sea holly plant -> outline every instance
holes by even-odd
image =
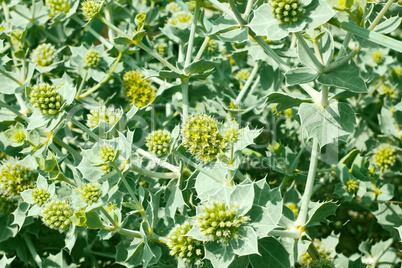
[[[0,265],[15,267],[223,267],[400,267],[402,196],[401,180],[402,68],[401,1],[323,0],[207,1],[97,1],[11,1],[3,0],[0,9]]]

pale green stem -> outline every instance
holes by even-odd
[[[247,23],[243,18],[238,10],[234,1],[235,0],[229,0],[229,4],[237,20],[241,26],[245,26]]]
[[[319,62],[315,55],[314,55],[305,41],[301,33],[299,32],[294,34],[296,35],[296,36],[302,49],[306,52],[308,56],[316,67],[317,71],[321,71],[323,69],[323,65]]]
[[[42,260],[39,255],[34,246],[30,236],[29,233],[26,233],[23,237],[25,241],[29,251],[30,252],[38,267],[42,267]]]
[[[295,228],[295,224],[294,222],[283,215],[282,214],[282,218],[281,216],[280,222],[284,224],[286,227],[286,228],[290,229],[294,229]]]
[[[208,42],[212,39],[208,36],[206,36],[196,56],[194,59],[194,62],[200,60],[201,57],[208,44]]]
[[[79,87],[76,94],[76,97],[78,97],[81,93],[84,87],[86,80],[88,76],[88,71],[86,68],[85,71],[84,77],[83,77]]]
[[[138,231],[131,230],[123,228],[117,232],[119,233],[119,234],[131,237],[138,238],[142,238],[141,233]]]
[[[69,114],[67,112],[66,117],[67,121],[68,120],[75,125],[85,132],[92,138],[96,141],[99,142],[101,140],[99,136],[98,136],[92,131],[84,125],[75,119]]]
[[[346,52],[349,44],[353,35],[352,33],[348,32],[347,33],[341,47],[337,56],[337,60],[342,58],[343,56]]]
[[[22,119],[27,122],[29,122],[29,118],[22,114],[17,110],[6,103],[0,100],[0,105],[4,107],[15,114],[16,115]]]
[[[199,16],[200,10],[200,5],[202,1],[200,0],[196,0],[195,3],[195,7],[193,21],[191,27],[190,34],[188,42],[186,57],[184,66],[186,67],[190,65],[192,56],[193,44],[194,46],[195,33]]]
[[[325,109],[328,105],[328,95],[329,87],[327,86],[322,86],[321,97],[321,104]]]
[[[5,0],[1,0],[2,4],[2,7],[5,19],[6,25],[7,30],[9,27],[10,29],[9,18],[9,10],[7,4]]]
[[[248,0],[247,4],[246,9],[243,15],[244,20],[248,21],[247,20],[247,19],[252,9],[252,8],[254,1],[255,0]]]
[[[296,231],[284,230],[273,230],[269,232],[270,237],[271,236],[275,236],[286,237],[297,239],[300,238],[300,233]]]
[[[350,60],[357,55],[361,48],[362,47],[358,46],[349,53],[348,55],[324,68],[322,72],[324,73],[328,73],[335,69],[340,67],[347,63]]]
[[[82,159],[82,157],[77,151],[67,144],[62,140],[56,136],[53,136],[53,142],[64,148],[71,154],[80,162]]]
[[[119,225],[102,205],[100,208],[100,210],[102,213],[115,228],[118,228],[119,226]]]
[[[296,222],[296,226],[304,226],[306,222],[308,209],[311,197],[313,193],[313,189],[316,172],[317,169],[318,157],[319,144],[317,139],[313,137],[313,143],[310,162],[309,170],[307,178],[307,180],[304,192],[301,201],[301,207]]]
[[[234,155],[234,143],[232,142],[230,142],[230,158],[229,165],[231,166],[233,165]],[[229,178],[228,185],[231,186],[233,185],[233,173],[231,169],[229,169]]]
[[[178,174],[174,173],[164,173],[154,172],[137,166],[131,163],[130,166],[130,170],[134,171],[145,176],[157,178],[162,179],[176,179],[178,178]]]
[[[107,20],[109,21],[113,21],[112,12],[110,12],[109,7],[108,5],[105,9],[104,7],[104,12]],[[109,41],[113,41],[115,37],[114,33],[110,27],[108,30]]]
[[[189,86],[189,78],[185,78],[181,80],[182,82],[182,100],[183,112],[183,116],[182,120],[183,122],[183,126],[186,122],[189,114],[189,100],[188,96]]]
[[[7,77],[8,78],[12,80],[16,83],[21,86],[23,85],[23,83],[19,81],[15,78],[6,72],[0,69],[0,73]]]
[[[180,171],[179,167],[175,166],[160,159],[146,151],[142,149],[135,146],[134,145],[135,152],[153,161],[157,164],[162,167],[170,170],[178,176],[180,176]]]
[[[256,75],[258,71],[260,63],[258,61],[254,66],[250,75],[240,92],[235,101],[238,106],[242,100],[242,99],[250,86]]]
[[[324,61],[322,57],[322,55],[318,46],[318,40],[315,40],[316,36],[315,33],[315,29],[310,30],[312,31],[312,37],[314,41],[313,42],[314,46],[314,50],[316,55],[319,59],[319,61],[323,66],[325,65]]]
[[[139,44],[135,44],[139,47],[155,58],[167,67],[173,71],[177,73],[182,74],[183,72],[174,66],[165,59],[158,53],[154,51],[142,43],[137,43]]]
[[[117,67],[121,59],[123,54],[119,50],[119,53],[116,59],[114,64],[110,70],[109,70],[107,75],[96,85],[84,93],[76,97],[77,100],[80,100],[93,93],[106,83],[112,76],[113,73]],[[87,77],[84,77],[84,81],[86,78]]]
[[[368,30],[374,30],[375,28],[382,18],[387,11],[395,0],[389,0],[387,3],[380,12],[374,20],[372,24],[368,27]]]
[[[321,255],[315,246],[313,242],[311,242],[309,246],[307,251],[313,260],[321,260],[323,259]]]
[[[25,113],[27,113],[31,111],[27,106],[25,102],[22,97],[22,94],[21,93],[17,93],[16,92],[15,97],[20,107],[20,111],[24,114]]]
[[[113,44],[108,41],[108,40],[103,37],[91,27],[89,26],[91,25],[86,25],[85,27],[88,31],[89,32],[94,36],[108,49],[109,49],[113,48]],[[81,25],[85,25],[85,22],[80,19],[74,15],[71,18],[77,22],[77,23]]]

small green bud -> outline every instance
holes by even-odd
[[[376,149],[374,156],[374,165],[378,167],[385,170],[388,169],[393,166],[396,162],[397,157],[396,152],[396,150],[389,145],[385,144],[380,146]]]
[[[46,43],[40,45],[32,51],[31,57],[32,61],[36,63],[39,66],[44,67],[48,66],[52,64],[56,58],[57,54],[55,47],[50,44]]]
[[[353,193],[357,192],[358,188],[359,190],[359,185],[358,181],[351,179],[347,181],[345,188],[348,192]]]
[[[97,183],[87,183],[89,184],[85,184],[81,189],[81,192],[82,198],[86,203],[91,204],[96,202],[100,199],[101,195],[100,185]]]
[[[116,152],[114,148],[112,146],[108,145],[103,145],[102,147],[101,145],[100,156],[102,160],[102,161],[107,162],[113,162],[116,156]]]
[[[144,79],[144,75],[140,71],[136,71],[132,70],[125,73],[123,77],[123,86],[124,86],[127,98],[139,108],[146,106],[154,100],[156,96],[156,89],[151,83],[149,79]]]
[[[171,139],[171,135],[169,131],[163,130],[156,130],[158,131],[154,131],[149,134],[148,135],[146,139],[147,141],[146,145],[150,151],[160,156],[168,153],[169,151]]]
[[[83,14],[85,18],[85,20],[89,20],[88,21],[95,18],[100,11],[101,7],[101,5],[99,2],[92,0],[87,0],[81,4],[81,9]]]
[[[45,4],[50,10],[49,16],[52,18],[59,14],[60,13],[64,12],[66,14],[69,12],[70,8],[69,1],[67,0],[46,0],[45,3]]]
[[[42,206],[43,206],[50,197],[50,195],[49,191],[43,188],[35,188],[32,193],[32,197],[37,205]]]
[[[287,23],[296,22],[301,15],[305,13],[305,9],[299,5],[301,5],[301,3],[297,0],[269,0],[269,4],[271,5],[273,14],[276,19],[280,21],[280,23]]]
[[[35,107],[41,111],[42,115],[48,115],[53,116],[60,112],[60,109],[62,106],[63,99],[56,88],[46,83],[41,83],[32,87],[30,94],[30,101],[34,107]]]
[[[62,200],[52,200],[47,202],[43,208],[41,213],[42,215],[42,220],[45,225],[52,229],[58,230],[60,232],[64,232],[70,227],[72,222],[70,218],[74,213],[74,212],[70,205],[68,201]]]
[[[236,79],[238,80],[242,80],[247,81],[250,75],[250,70],[246,69],[241,69],[243,70],[239,70],[235,76]]]
[[[91,68],[95,68],[99,65],[101,61],[101,57],[98,51],[94,49],[89,49],[85,56],[85,62],[87,66],[87,67]]]
[[[170,255],[174,256],[180,260],[184,260],[187,264],[192,265],[192,264],[197,265],[202,265],[202,260],[204,256],[204,251],[203,242],[196,240],[191,237],[185,235],[191,230],[192,226],[187,222],[180,225],[176,225],[169,233],[167,237],[167,243],[166,243],[170,250]]]
[[[230,128],[229,130],[225,131],[224,136],[224,140],[227,142],[235,143],[239,138],[240,134],[239,129],[235,128]]]
[[[103,174],[107,174],[111,172],[112,170],[112,166],[111,166],[108,164],[103,164],[102,163],[101,168],[103,172]]]

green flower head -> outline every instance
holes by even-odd
[[[155,48],[160,55],[165,56],[167,53],[168,44],[164,43],[159,43],[155,45]]]
[[[89,49],[85,56],[85,62],[87,66],[87,67],[91,68],[95,68],[99,65],[101,61],[101,57],[99,52],[95,49]]]
[[[205,162],[208,162],[214,160],[217,154],[226,147],[226,143],[221,135],[218,130],[218,122],[213,118],[205,114],[196,114],[189,117],[185,123],[181,131],[182,133],[183,145],[188,149],[191,154],[195,155],[196,158]]]
[[[204,251],[203,242],[196,240],[191,237],[186,235],[191,229],[192,227],[188,221],[180,225],[176,225],[170,232],[167,237],[167,245],[170,250],[170,255],[175,256],[180,260],[184,260],[188,265],[194,265],[198,266],[202,265],[202,260],[204,256]]]
[[[372,60],[377,64],[381,64],[384,60],[384,56],[381,51],[375,51],[372,55]]]
[[[240,133],[239,129],[237,128],[229,128],[224,134],[224,140],[228,142],[234,143],[235,142],[239,139]]]
[[[116,156],[116,151],[112,146],[108,145],[102,145],[100,149],[100,154],[101,160],[107,163],[110,162],[114,161]]]
[[[107,174],[111,172],[112,170],[112,166],[111,166],[108,164],[103,164],[99,167],[101,167],[103,174]]]
[[[39,109],[42,115],[49,115],[53,116],[60,112],[61,106],[62,108],[63,99],[56,88],[46,83],[41,83],[32,87],[30,94],[30,101],[35,108]]]
[[[359,189],[359,185],[358,181],[351,179],[349,180],[348,180],[345,186],[346,191],[350,193],[355,193]]]
[[[37,177],[37,173],[29,168],[22,165],[15,160],[11,160],[4,162],[0,169],[0,196],[7,197],[15,198],[20,196],[20,193],[29,188],[32,188]]]
[[[272,6],[272,10],[274,17],[282,23],[286,23],[295,22],[298,20],[299,16],[305,13],[305,8],[301,7],[301,3],[297,0],[269,0],[269,4]]]
[[[92,204],[96,202],[100,199],[102,193],[100,187],[101,186],[97,183],[90,183],[83,185],[80,192],[81,192],[82,199],[87,203],[90,204]]]
[[[383,144],[385,145],[380,145],[376,150],[374,156],[374,165],[382,169],[388,169],[394,165],[397,159],[396,150],[389,145],[387,144]]]
[[[10,125],[10,129],[4,132],[5,135],[8,141],[10,141],[19,145],[22,145],[26,139],[26,128],[21,123],[17,122],[15,125],[11,126]]]
[[[248,69],[242,69],[240,70],[239,70],[235,76],[236,79],[238,80],[242,80],[246,81],[249,78],[250,74],[250,70]]]
[[[193,21],[193,17],[191,14],[184,12],[179,12],[177,13],[176,13],[169,19],[167,23],[171,25],[176,25],[179,23],[184,23],[189,24]]]
[[[115,109],[114,107],[108,107],[102,106],[92,110],[91,109],[90,113],[87,118],[87,126],[92,129],[98,126],[100,122],[108,123],[112,125],[116,124],[121,117],[123,112],[119,109]]]
[[[132,70],[125,73],[123,79],[123,87],[124,85],[126,95],[130,102],[135,104],[139,108],[146,106],[154,100],[156,96],[156,89],[151,83],[149,79],[144,79],[144,75],[140,71],[136,71]]]
[[[207,55],[212,56],[216,54],[217,54],[218,50],[218,45],[214,40],[210,39],[207,44],[206,50],[205,50]]]
[[[249,217],[243,215],[239,215],[238,210],[238,206],[235,204],[228,204],[224,201],[218,202],[215,201],[202,205],[200,209],[200,213],[196,216],[197,220],[197,224],[200,228],[201,232],[211,241],[215,241],[226,244],[230,239],[238,239],[238,234],[239,228],[250,220]]]
[[[51,44],[46,43],[40,45],[35,49],[33,51],[31,55],[31,57],[32,61],[36,63],[39,66],[44,67],[48,66],[52,64],[56,58],[57,54],[55,47]]]
[[[70,8],[69,1],[67,0],[46,0],[45,3],[45,4],[50,10],[49,16],[52,18],[59,14],[60,13],[64,12],[66,14],[69,12]]]
[[[154,131],[149,134],[148,135],[146,139],[147,141],[146,146],[147,146],[149,150],[158,155],[163,155],[169,152],[170,145],[171,139],[171,135],[169,131],[163,130],[157,130],[155,131]]]
[[[46,203],[41,212],[42,216],[42,220],[45,225],[52,229],[58,230],[59,232],[63,232],[67,230],[71,226],[72,222],[70,218],[74,213],[72,208],[68,201],[64,200],[52,200]]]
[[[41,188],[35,188],[32,192],[32,197],[36,205],[43,206],[47,201],[50,197],[50,193],[47,189]]]
[[[88,21],[95,18],[100,11],[101,7],[101,3],[98,2],[93,0],[87,0],[81,4],[81,9],[83,14],[85,18],[85,20],[89,20]]]

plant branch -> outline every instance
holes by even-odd
[[[308,56],[316,67],[317,71],[321,71],[324,67],[323,66],[318,60],[315,55],[314,55],[305,41],[301,33],[299,32],[295,33],[295,35],[297,38],[303,50],[306,52]]]
[[[208,36],[206,36],[196,56],[194,59],[194,62],[200,60],[201,57],[208,44],[208,42],[212,39]]]
[[[239,105],[241,101],[251,84],[258,71],[260,63],[258,61],[254,66],[250,75],[246,82],[242,88],[240,92],[235,101],[237,105]]]
[[[377,25],[380,21],[386,12],[390,7],[395,0],[389,0],[387,3],[380,12],[369,27],[368,26],[368,30],[374,30]]]

